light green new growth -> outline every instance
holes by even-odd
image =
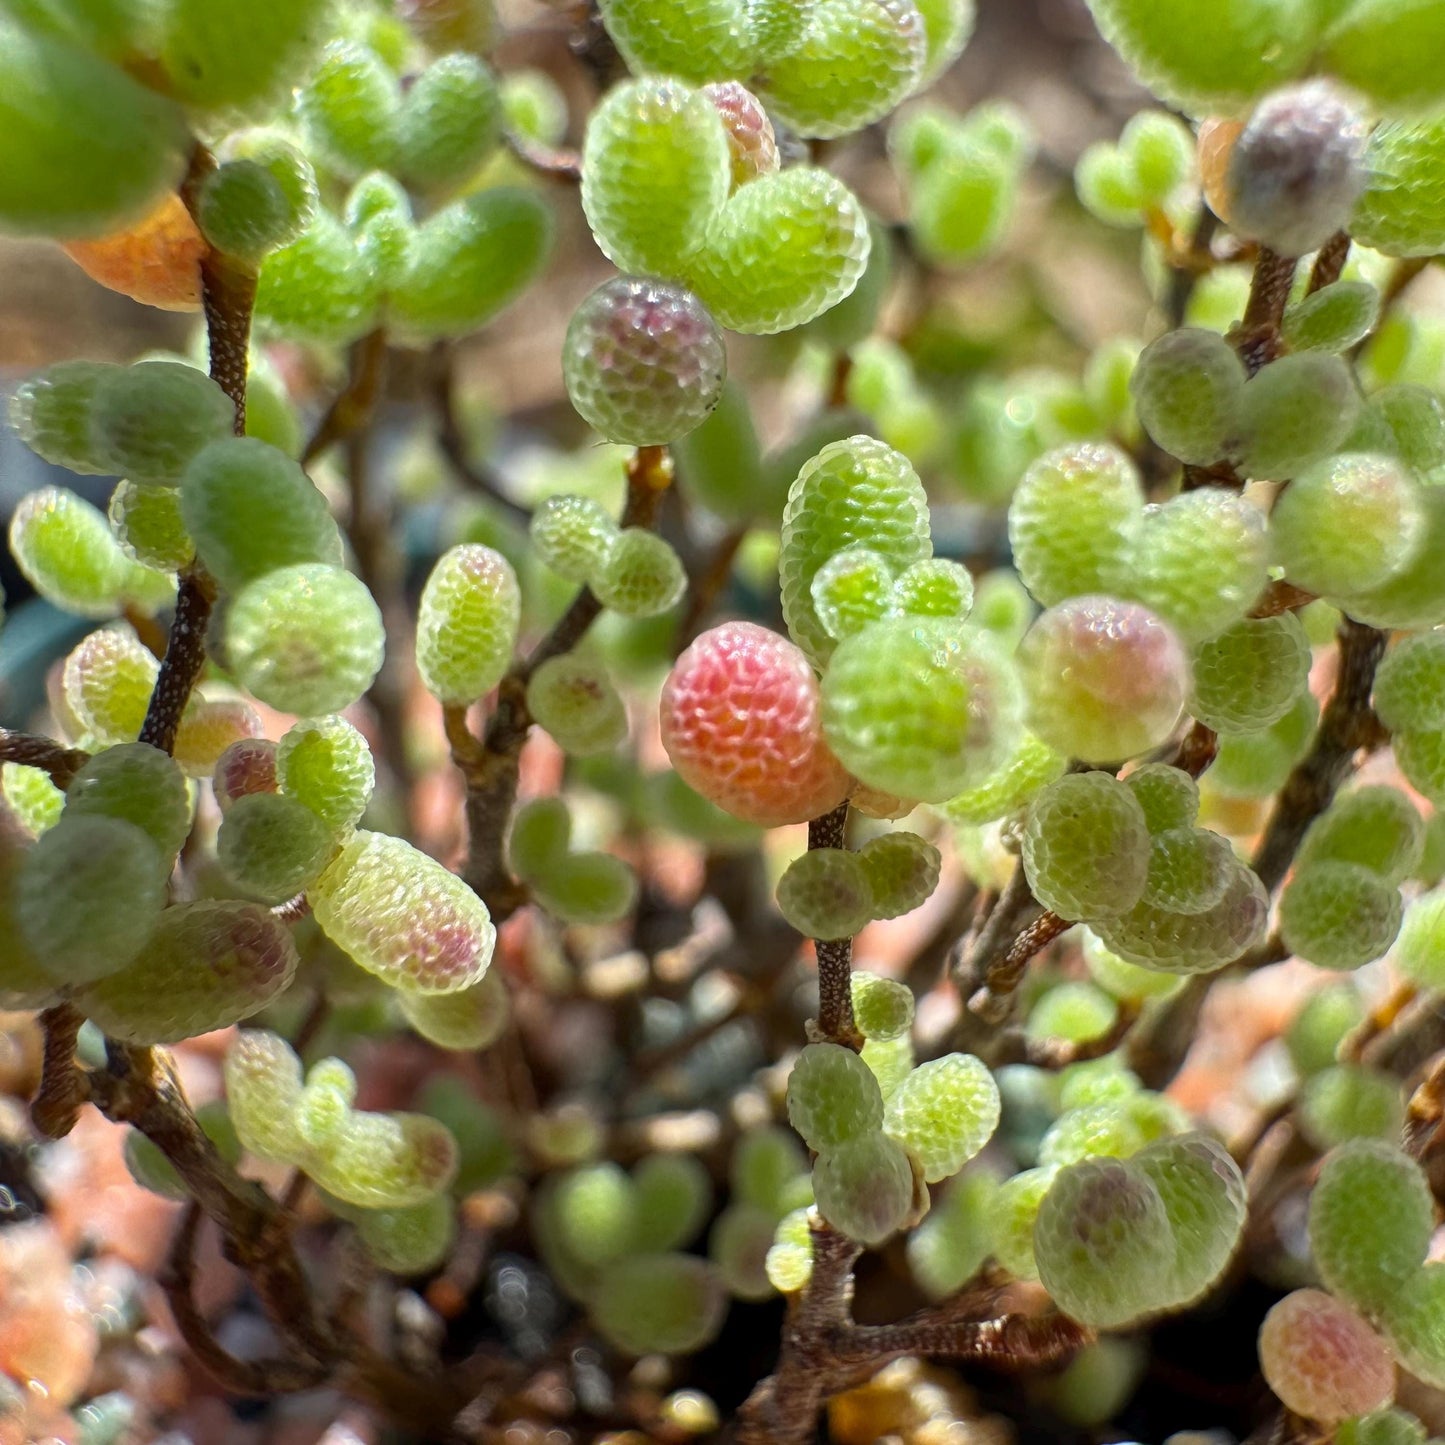
[[[359,822],[370,800],[375,780],[375,762],[369,745],[361,733],[341,716],[330,716],[300,721],[284,734],[275,748],[275,776],[281,791],[301,802],[335,834],[342,834]]]
[[[866,1064],[855,1052],[834,1043],[809,1044],[799,1055],[789,1077],[787,1097],[788,1120],[811,1148],[818,1151],[831,1149],[880,1129],[884,1119],[884,1103],[878,1081]]]
[[[888,1099],[883,1126],[886,1133],[901,1144],[916,1163],[926,1181],[932,1184],[955,1174],[982,1149],[997,1127],[1001,1107],[998,1089],[988,1068],[974,1056],[956,1053],[922,1064],[906,1077]]]
[[[928,503],[918,474],[902,454],[871,437],[860,435],[829,444],[804,465],[790,488],[783,524],[779,568],[783,610],[790,635],[817,667],[827,660],[835,645],[818,613],[812,590],[815,577],[836,555],[861,546],[880,556],[896,573],[931,557]]]
[[[423,590],[417,620],[417,665],[426,689],[446,704],[465,707],[497,686],[513,658],[520,618],[520,588],[511,564],[499,553],[478,543],[455,546],[440,557]]]
[[[307,895],[321,929],[361,967],[391,985],[426,993],[453,993],[479,982],[490,963],[496,934],[485,904],[460,878],[400,838],[359,830],[309,889]]]
[[[233,599],[225,620],[225,652],[238,680],[260,701],[281,711],[310,716],[339,712],[356,701],[370,686],[382,664],[386,635],[379,609],[365,585],[350,572],[320,563],[283,567],[248,583]]]

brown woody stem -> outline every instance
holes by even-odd
[[[196,562],[181,573],[175,611],[164,656],[162,660],[139,739],[167,753],[173,751],[179,726],[195,685],[204,667],[206,654],[206,635],[215,595],[215,584],[206,571]]]
[[[83,1017],[71,1004],[63,1003],[46,1009],[39,1015],[44,1038],[41,1083],[30,1110],[32,1122],[39,1133],[50,1139],[61,1139],[74,1128],[81,1109],[89,1097],[85,1076],[77,1066],[75,1052]]]
[[[1308,293],[1312,294],[1336,282],[1341,278],[1350,251],[1351,241],[1347,231],[1340,231],[1328,240],[1317,253],[1308,284]]]
[[[813,1223],[813,1273],[803,1293],[790,1301],[778,1368],[754,1390],[738,1414],[738,1445],[796,1445],[815,1438],[817,1416],[831,1396],[867,1378],[891,1360],[904,1355],[931,1356],[1019,1370],[1045,1368],[1063,1363],[1094,1339],[1093,1332],[1062,1315],[995,1315],[998,1291],[990,1280],[890,1325],[858,1325],[851,1320],[852,1270],[861,1250],[821,1220]]]
[[[216,592],[214,583],[198,560],[181,572],[175,613],[164,654],[139,739],[168,753],[173,750],[180,721],[205,662],[206,632]],[[221,253],[210,250],[201,261],[202,296],[208,336],[210,375],[234,404],[233,432],[238,437],[245,434],[249,342],[257,281],[256,271]],[[214,156],[198,146],[182,194],[193,213],[200,182],[215,165]]]
[[[454,354],[450,343],[440,342],[430,356],[428,381],[431,403],[437,426],[437,444],[457,479],[469,490],[485,497],[505,512],[512,521],[526,527],[531,515],[530,510],[510,497],[495,476],[472,460],[457,412],[454,393]]]
[[[952,971],[954,980],[972,1015],[989,1022],[998,1023],[1007,1012],[1007,1002],[1019,980],[1010,958],[1019,942],[1038,923],[1046,934],[1051,925],[1043,921],[1054,918],[1035,899],[1021,865],[1017,867],[971,944],[961,945]],[[1037,946],[1042,947],[1049,939],[1043,938]]]
[[[197,1205],[221,1230],[227,1256],[248,1275],[274,1325],[297,1353],[309,1364],[324,1365],[336,1356],[336,1342],[331,1330],[315,1311],[312,1288],[291,1243],[291,1221],[258,1184],[243,1179],[220,1156],[190,1110],[164,1050],[128,1047],[108,1040],[108,1067],[88,1075],[89,1095],[112,1122],[131,1124],[157,1145],[181,1177]]]
[[[1386,633],[1345,617],[1339,627],[1339,670],[1334,692],[1325,708],[1311,750],[1293,770],[1279,794],[1251,866],[1270,892],[1283,882],[1309,824],[1326,809],[1360,749],[1377,745],[1382,733],[1369,704],[1376,668],[1386,648]]]
[[[0,728],[0,760],[38,768],[46,772],[57,786],[64,789],[79,770],[90,758],[83,750],[68,748],[48,738],[22,733]]]
[[[852,939],[815,940],[819,990],[818,1032],[825,1040],[857,1050],[862,1047],[862,1037],[855,1026],[851,997]],[[809,822],[808,850],[827,848],[845,849],[849,805],[846,800],[835,809]]]
[[[1231,338],[1251,377],[1277,357],[1281,346],[1280,330],[1297,266],[1297,259],[1280,256],[1266,248],[1260,248],[1244,318]]]
[[[159,1280],[178,1330],[196,1361],[229,1393],[245,1397],[270,1399],[278,1395],[306,1390],[323,1383],[329,1371],[317,1364],[298,1360],[269,1359],[244,1361],[231,1354],[221,1345],[194,1299],[195,1251],[203,1214],[194,1201],[187,1206]]]

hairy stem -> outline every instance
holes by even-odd
[[[1281,327],[1298,263],[1296,259],[1280,256],[1266,248],[1260,248],[1244,318],[1231,338],[1251,378],[1279,355],[1282,343]]]
[[[1351,241],[1347,231],[1339,231],[1318,250],[1308,284],[1308,293],[1312,294],[1336,282],[1341,278],[1350,251]]]
[[[802,1293],[790,1300],[777,1369],[755,1389],[738,1414],[739,1445],[797,1445],[814,1439],[818,1415],[830,1397],[866,1379],[887,1363],[904,1355],[921,1355],[1019,1370],[1042,1369],[1064,1363],[1095,1338],[1092,1331],[1061,1315],[996,1315],[998,1289],[986,1276],[979,1285],[890,1325],[858,1325],[851,1319],[852,1271],[861,1250],[816,1217],[813,1224],[813,1275]]]
[[[138,740],[168,753],[173,751],[181,719],[205,664],[207,629],[216,594],[215,584],[207,572],[196,562],[181,573],[175,610],[164,655]]]
[[[851,997],[852,939],[815,940],[819,990],[818,1032],[823,1039],[857,1050],[861,1049],[863,1040],[855,1025]],[[849,805],[846,800],[830,812],[809,822],[808,850],[827,848],[845,849]]]

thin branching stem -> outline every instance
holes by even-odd
[[[1385,651],[1387,634],[1345,616],[1340,623],[1338,676],[1333,693],[1325,708],[1311,749],[1293,770],[1278,796],[1251,865],[1270,892],[1278,888],[1286,875],[1309,824],[1330,805],[1336,791],[1351,770],[1355,756],[1362,749],[1378,746],[1384,735],[1369,705],[1376,668]]]
[[[996,1314],[999,1291],[995,1280],[985,1274],[976,1285],[890,1325],[858,1325],[851,1319],[852,1272],[861,1248],[815,1217],[812,1230],[813,1272],[806,1289],[790,1300],[777,1370],[758,1385],[738,1414],[738,1445],[797,1445],[815,1438],[817,1417],[829,1398],[869,1377],[892,1360],[909,1354],[988,1365],[1009,1370],[1040,1370],[1066,1362],[1094,1338],[1092,1331],[1061,1315]]]
[[[42,769],[57,786],[64,789],[89,759],[89,754],[80,749],[69,748],[48,738],[0,728],[0,762],[9,762]]]
[[[173,751],[179,724],[205,663],[207,629],[216,594],[215,583],[197,559],[181,571],[174,619],[139,739],[166,752]],[[208,337],[210,375],[234,404],[233,432],[238,437],[245,434],[250,335],[257,283],[256,269],[212,249],[201,260],[202,297]],[[181,194],[193,213],[201,182],[217,163],[205,147],[197,147]]]
[[[453,709],[445,717],[453,760],[465,780],[468,852],[460,874],[485,902],[497,922],[509,916],[527,899],[527,891],[509,874],[504,855],[506,831],[516,802],[521,752],[533,721],[526,703],[526,684],[537,666],[572,649],[580,642],[604,608],[590,588],[584,586],[555,626],[526,657],[515,664],[499,686],[496,705],[481,740],[469,731],[464,713]],[[646,447],[637,450],[627,465],[628,492],[621,523],[623,527],[652,527],[673,475],[670,457],[664,447]]]
[[[1351,241],[1347,231],[1340,231],[1328,240],[1317,253],[1308,284],[1308,293],[1312,294],[1340,280],[1351,249]]]
[[[441,341],[433,350],[429,361],[428,380],[430,400],[437,427],[436,439],[439,448],[457,480],[469,491],[480,495],[497,507],[513,522],[525,527],[530,520],[531,511],[508,494],[498,478],[488,469],[474,461],[471,456],[456,407],[454,353],[451,343]]]
[[[1165,315],[1171,330],[1183,325],[1190,300],[1200,277],[1214,262],[1210,247],[1219,222],[1207,205],[1201,202],[1186,248],[1181,256],[1171,259],[1169,283],[1164,304]]]

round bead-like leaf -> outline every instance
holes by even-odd
[[[279,568],[308,563],[341,564],[343,544],[324,497],[297,462],[272,446],[253,438],[230,438],[209,444],[191,460],[183,475],[180,500],[181,518],[203,562],[224,588],[233,592]]]
[[[171,757],[151,745],[139,742],[111,747],[92,756],[67,786],[65,804],[67,816],[97,815],[120,818],[135,825],[152,840],[165,860],[174,859],[190,830],[191,805],[184,775]]]
[[[1244,615],[1266,583],[1269,551],[1264,514],[1248,500],[1221,488],[1203,487],[1183,494],[1167,503],[1146,508],[1133,574],[1126,595],[1151,608],[1187,642],[1196,643],[1214,636]]]
[[[168,868],[153,840],[135,824],[116,817],[82,814],[63,818],[25,853],[15,879],[16,920],[24,940],[48,974],[65,983],[87,983],[122,969],[139,954],[163,909]]]
[[[1309,1234],[1311,1251],[1322,1278],[1331,1291],[1357,1307],[1373,1313],[1386,1309],[1426,1259],[1434,1226],[1434,1207],[1428,1183],[1418,1164],[1400,1150],[1379,1140],[1357,1140],[1334,1150],[1326,1159],[1310,1195]]]
[[[884,1119],[884,1101],[876,1077],[855,1052],[840,1045],[817,1042],[802,1049],[789,1077],[787,1103],[789,1121],[812,1150],[832,1150],[847,1142],[880,1130]]]
[[[1192,661],[1193,680],[1188,709],[1200,721],[1220,734],[1256,732],[1280,720],[1307,688],[1312,656],[1309,640],[1296,614],[1289,612],[1266,618],[1243,618],[1195,649]]]
[[[1151,845],[1143,810],[1132,791],[1105,772],[1071,774],[1044,788],[1031,806],[1024,834],[1022,863],[1036,898],[1064,918],[1092,920],[1124,913],[1141,899],[1148,875]]]
[[[1187,464],[1207,465],[1221,458],[1236,430],[1246,379],[1244,368],[1232,346],[1216,333],[1198,328],[1170,331],[1149,345],[1140,356],[1130,385],[1141,424],[1158,445]]]
[[[804,654],[785,639],[751,623],[736,622],[706,631],[679,657],[663,688],[661,702],[662,740],[675,769],[688,785],[738,818],[768,826],[805,821],[829,811],[844,797],[849,783],[845,772],[823,740],[818,683]]]
[[[917,474],[903,455],[871,437],[856,436],[828,445],[803,467],[791,487],[784,517],[779,567],[784,615],[791,635],[816,666],[826,661],[835,645],[820,619],[811,589],[816,575],[834,556],[853,547],[865,547],[878,555],[898,573],[932,555],[927,500]]]
[[[1034,1248],[1041,1281],[1063,1311],[1083,1323],[1099,1328],[1119,1327],[1167,1305],[1175,1244],[1161,1194],[1146,1174],[1125,1162],[1112,1159],[1088,1159],[1061,1169],[1039,1208],[1034,1228]]]
[[[689,282],[721,325],[746,334],[766,335],[795,328],[812,321],[853,293],[865,271],[871,248],[867,216],[857,198],[840,180],[819,168],[797,166],[764,176],[735,192],[716,217],[703,249],[685,263]]]
[[[914,1171],[906,1150],[890,1135],[874,1130],[820,1153],[814,1167],[813,1181],[818,1211],[834,1228],[863,1245],[880,1244],[905,1224],[915,1208]]]
[[[417,625],[417,663],[425,687],[447,705],[465,706],[485,695],[499,683],[510,663],[516,643],[520,616],[520,588],[511,564],[498,552],[481,544],[462,544],[449,549],[437,562],[423,590]]]
[[[570,581],[583,584],[599,571],[618,533],[618,527],[606,510],[593,499],[569,494],[559,494],[545,499],[533,513],[529,527],[530,538],[539,557],[548,568]]]
[[[1309,1419],[1330,1425],[1388,1404],[1394,1394],[1394,1364],[1387,1345],[1356,1312],[1320,1290],[1300,1289],[1280,1300],[1266,1315],[1259,1334],[1259,1358],[1266,1382],[1287,1408]]]
[[[600,566],[590,579],[592,590],[603,605],[627,617],[651,617],[666,612],[678,602],[686,589],[686,574],[676,550],[663,538],[645,528],[629,527],[617,532]]]
[[[879,622],[838,644],[822,683],[822,724],[829,745],[845,767],[867,786],[903,799],[940,803],[982,780],[1004,762],[1020,719],[1022,700],[1012,665],[988,635],[953,619],[905,617]]]
[[[721,119],[708,97],[679,80],[660,77],[628,81],[610,91],[589,117],[582,158],[582,206],[599,248],[623,271],[672,277],[699,247],[727,197],[732,179],[728,143]]]
[[[1188,662],[1178,636],[1147,607],[1099,596],[1084,596],[1049,609],[1035,623],[1020,646],[1019,661],[1027,702],[1027,721],[1039,737],[1062,752],[1089,762],[1106,763],[1131,757],[1167,740],[1183,709],[1188,682]]]
[[[224,816],[217,838],[217,856],[223,870],[241,890],[269,904],[279,904],[299,895],[315,880],[326,865],[335,845],[332,831],[323,820],[297,799],[280,793],[256,792],[234,800]]]
[[[883,1126],[887,1134],[899,1142],[916,1161],[926,1181],[932,1184],[955,1174],[982,1149],[997,1127],[1001,1106],[997,1085],[987,1067],[972,1055],[954,1053],[918,1066],[899,1086],[888,1100]]]
[[[108,1035],[139,1046],[171,1043],[230,1026],[255,1014],[283,993],[293,979],[299,961],[288,930],[261,906],[226,900],[205,900],[174,905],[163,912],[136,961],[79,991],[76,1005]]]
[[[300,721],[283,736],[275,751],[275,775],[281,791],[299,801],[320,818],[333,833],[341,833],[358,823],[371,797],[375,779],[375,765],[369,744],[356,728],[342,718],[333,716]]]
[[[1142,525],[1144,498],[1136,469],[1125,454],[1108,444],[1078,443],[1047,453],[1026,471],[1009,506],[1009,532],[1014,561],[1021,578],[1038,601],[1047,607],[1083,593],[1121,594],[1129,581],[1135,544]]]
[[[1281,897],[1279,920],[1280,934],[1291,953],[1323,968],[1349,971],[1383,955],[1394,941],[1401,925],[1403,907],[1398,889],[1358,862],[1324,860],[1303,862]]]
[[[91,404],[90,425],[96,457],[110,470],[139,484],[176,484],[189,462],[206,444],[231,434],[235,418],[235,404],[206,373],[186,363],[155,359],[106,373],[96,388]]]
[[[385,637],[381,614],[365,585],[351,573],[335,567],[314,563],[277,569],[249,583],[236,595],[226,616],[226,652],[237,678],[258,700],[281,711],[310,716],[338,712],[353,703],[367,690],[382,665]]]
[[[614,1262],[600,1274],[591,1303],[592,1321],[613,1344],[629,1354],[687,1355],[705,1346],[719,1331],[726,1309],[726,1295],[717,1272],[707,1261],[680,1253],[637,1254]]]
[[[867,875],[873,898],[873,917],[881,919],[899,917],[922,905],[932,895],[940,877],[941,857],[938,849],[914,833],[902,831],[884,834],[868,841],[857,853]]]
[[[801,855],[791,863],[777,886],[777,903],[785,919],[803,934],[821,941],[845,939],[860,931],[873,917],[873,896],[868,874],[858,854],[839,848],[816,848]]]
[[[1225,182],[1229,223],[1240,235],[1257,240],[1283,256],[1298,257],[1316,249],[1346,225],[1367,178],[1363,163],[1368,127],[1354,100],[1330,81],[1317,79],[1280,89],[1267,96],[1255,110],[1231,150]]]
[[[498,972],[488,971],[477,984],[458,992],[438,995],[417,993],[404,988],[397,991],[398,1002],[405,1019],[417,1033],[439,1047],[450,1050],[471,1051],[484,1049],[496,1042],[506,1028],[510,1013],[507,989]]]
[[[400,333],[416,342],[469,334],[503,311],[539,276],[551,252],[553,232],[552,214],[540,197],[519,187],[495,187],[475,193],[440,210],[417,228],[407,263],[389,298],[389,314]]]
[[[567,753],[580,756],[611,752],[627,737],[628,721],[625,706],[602,663],[571,652],[545,661],[531,673],[527,685],[527,706],[534,720],[547,730]]]
[[[428,993],[452,993],[478,982],[490,964],[496,933],[485,905],[461,879],[401,839],[359,830],[307,892],[321,929],[359,965],[391,985]]]
[[[680,285],[619,276],[603,284],[582,302],[569,324],[563,348],[563,373],[569,396],[579,413],[605,438],[632,446],[665,445],[695,429],[718,402],[726,375],[726,356],[720,331],[698,298]]]
[[[813,0],[798,43],[768,67],[763,96],[795,133],[805,137],[835,137],[859,129],[887,115],[918,85],[927,58],[928,43],[922,15],[913,0]]]

